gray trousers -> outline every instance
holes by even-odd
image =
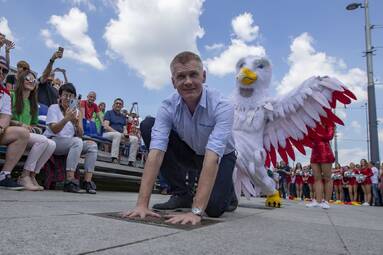
[[[66,164],[66,171],[75,171],[79,162],[81,155],[85,155],[84,170],[87,172],[94,172],[95,163],[97,159],[97,154],[98,150],[97,145],[94,141],[84,141],[80,138],[76,137],[54,137],[50,138],[56,143],[56,148],[53,154],[56,155],[67,155]]]

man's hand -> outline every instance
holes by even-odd
[[[15,48],[15,43],[13,41],[7,40],[5,42],[6,48],[5,46],[5,50],[9,52],[10,50]]]
[[[68,121],[70,121],[74,123],[76,121],[77,117],[77,110],[75,109],[68,108],[65,113],[64,119]]]
[[[169,219],[165,221],[168,223],[175,224],[179,224],[179,223],[183,225],[190,223],[193,225],[199,224],[200,223],[202,218],[201,217],[190,212],[188,213],[176,214],[166,215],[165,217]]]
[[[137,207],[130,211],[123,212],[119,215],[123,218],[134,218],[139,217],[142,219],[143,219],[148,216],[150,216],[159,218],[161,217],[159,214],[155,213],[146,207]]]
[[[59,51],[57,51],[52,55],[51,60],[55,60],[59,58],[62,58],[63,54],[63,52]]]

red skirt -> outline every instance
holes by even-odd
[[[308,180],[308,184],[314,184],[315,182],[314,176],[309,176]]]
[[[301,185],[303,184],[303,180],[302,176],[296,176],[295,183]]]
[[[341,186],[342,184],[342,180],[334,180],[333,183],[334,186]]]
[[[314,142],[314,147],[312,148],[312,152],[310,162],[319,164],[320,163],[331,163],[335,162],[335,158],[331,149],[329,142],[324,142],[320,141],[322,142]]]
[[[365,181],[361,184],[365,185],[369,185],[367,184],[371,185],[372,183],[371,178],[370,177],[366,177]]]
[[[291,183],[291,176],[290,175],[286,175],[285,179],[286,177],[286,182],[289,183]]]

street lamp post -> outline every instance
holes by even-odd
[[[345,8],[348,10],[354,10],[358,8],[364,8],[365,14],[365,35],[366,52],[367,73],[368,83],[367,90],[368,100],[369,134],[370,150],[371,160],[376,164],[379,160],[379,151],[378,130],[378,126],[376,108],[375,89],[373,77],[373,63],[372,59],[373,53],[373,49],[371,45],[371,30],[372,26],[370,24],[368,4],[368,0],[364,0],[364,4],[358,3],[354,3],[350,4]]]

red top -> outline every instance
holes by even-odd
[[[88,120],[92,120],[94,111],[96,113],[98,113],[100,111],[96,103],[92,103],[90,106],[87,101],[88,100],[82,100],[80,103],[81,108],[84,108],[85,110],[85,114],[84,118]]]
[[[310,135],[310,139],[314,142],[313,143],[311,158],[311,163],[333,163],[335,160],[329,141],[333,139],[335,127],[334,125],[330,126],[326,125],[323,125],[323,128],[319,129],[321,130],[319,133],[318,129],[315,129],[314,132],[317,135]]]
[[[366,176],[366,178],[364,182],[361,184],[369,184],[373,183],[371,181],[371,176],[373,176],[373,172],[372,172],[371,168],[364,168],[360,170],[360,173]]]

